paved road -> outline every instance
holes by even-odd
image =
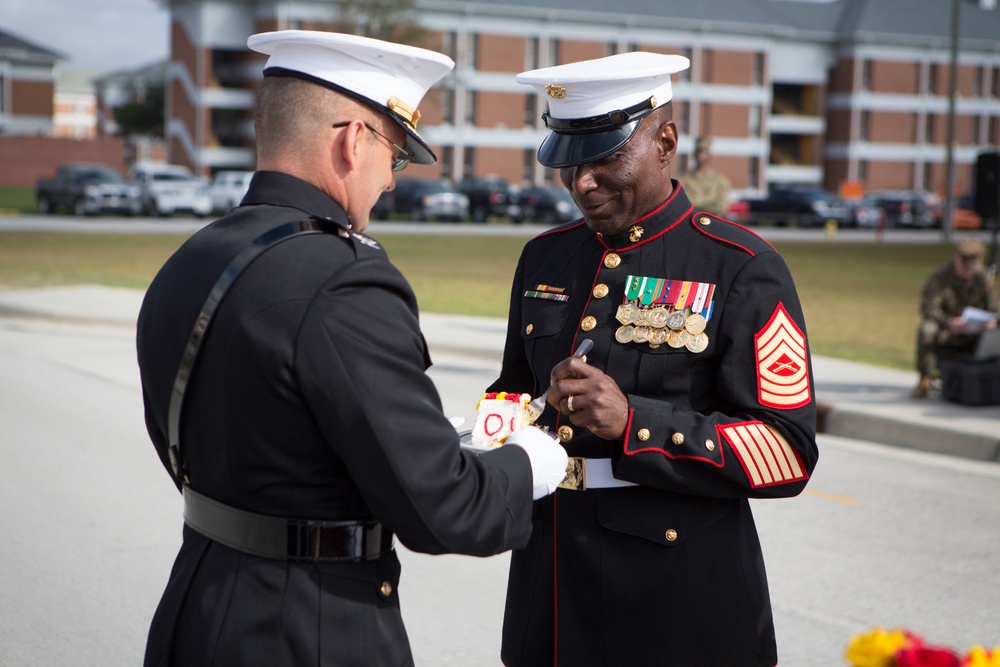
[[[140,664],[146,629],[180,540],[180,500],[145,436],[132,330],[0,319],[0,479],[0,629],[0,666],[72,665],[79,667]],[[806,494],[796,499],[754,503],[771,581],[782,667],[841,665],[840,655],[850,635],[876,625],[905,626],[952,647],[1000,643],[1000,466],[822,436],[820,465]],[[495,666],[507,560],[413,554],[403,550],[402,606],[419,665],[443,667]],[[480,391],[498,370],[480,359],[436,353],[433,378],[441,390],[447,415],[471,417]]]
[[[0,231],[46,231],[80,233],[173,233],[190,235],[212,220],[181,217],[163,219],[156,218],[94,217],[82,218],[56,215],[0,215]],[[463,223],[424,223],[373,221],[368,233],[376,237],[380,233],[430,235],[470,235],[532,237],[547,228],[539,224],[515,224],[500,222],[485,224]],[[941,242],[942,230],[893,229],[879,235],[873,229],[838,229],[834,239],[845,242],[870,242],[881,239],[886,242],[925,243]],[[770,241],[827,241],[828,237],[823,229],[795,229],[765,227],[753,228]],[[987,242],[992,238],[989,232],[964,232],[956,233],[961,236],[974,235]]]

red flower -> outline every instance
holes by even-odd
[[[959,656],[948,648],[922,645],[917,645],[901,649],[894,655],[897,667],[959,667]]]

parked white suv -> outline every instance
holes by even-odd
[[[212,214],[212,202],[206,183],[193,175],[186,166],[155,163],[142,163],[134,166],[130,173],[131,178],[139,185],[142,191],[142,200],[145,211],[150,215],[171,216],[178,212],[189,212],[201,218]]]
[[[224,213],[239,205],[247,191],[254,172],[250,171],[219,171],[213,177],[209,189],[213,204],[214,212]]]

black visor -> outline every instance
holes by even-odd
[[[631,107],[592,117],[575,119],[559,119],[550,117],[547,111],[543,115],[543,119],[550,132],[539,147],[537,158],[542,165],[552,168],[561,168],[575,166],[600,159],[622,148],[635,134],[642,119],[655,109],[655,98],[650,98]]]
[[[642,119],[637,119],[615,129],[602,132],[583,134],[564,134],[554,131],[548,134],[538,149],[537,158],[540,164],[555,169],[574,166],[598,160],[611,154],[623,147],[634,135]]]

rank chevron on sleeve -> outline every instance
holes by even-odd
[[[810,400],[810,389],[805,336],[788,314],[783,305],[779,303],[769,321],[755,336],[756,365],[759,401],[763,406],[779,409],[795,409],[808,404]]]

